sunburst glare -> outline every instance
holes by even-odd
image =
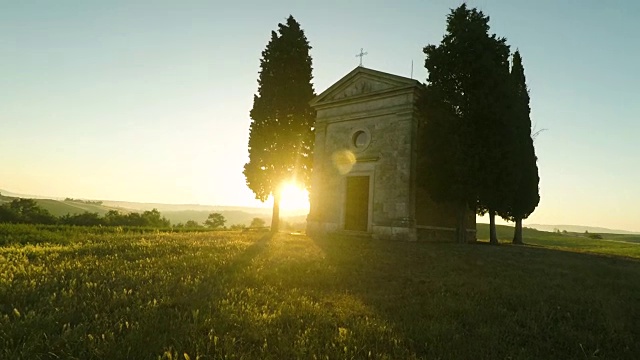
[[[287,182],[281,186],[281,196],[280,207],[282,211],[291,212],[308,212],[310,206],[309,203],[309,194],[307,190],[295,183],[291,182]]]

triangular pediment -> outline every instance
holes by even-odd
[[[357,67],[352,71],[313,99],[310,104],[314,106],[321,104],[353,98],[382,93],[393,90],[410,88],[420,86],[420,82],[416,80],[382,72],[362,67]]]

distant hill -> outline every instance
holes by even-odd
[[[189,220],[193,220],[202,223],[206,220],[210,213],[215,212],[222,214],[227,221],[225,225],[229,226],[237,224],[249,225],[254,218],[263,218],[268,225],[271,220],[271,209],[233,206],[219,206],[192,204],[177,204],[143,203],[120,201],[97,201],[101,204],[78,201],[68,201],[43,197],[36,197],[0,190],[0,204],[9,202],[16,198],[31,198],[36,200],[40,206],[56,216],[63,216],[67,214],[80,214],[86,212],[96,213],[103,215],[109,211],[114,210],[124,213],[135,212],[141,212],[156,209],[173,224],[184,223]],[[306,222],[306,214],[297,213],[291,214],[281,214],[281,220],[293,224],[298,224]]]
[[[171,211],[175,212],[182,211],[242,211],[267,215],[271,215],[271,209],[267,208],[244,207],[236,206],[219,206],[195,204],[174,204],[152,203],[144,203],[119,201],[102,200],[103,205],[134,210],[144,210],[142,211],[157,209],[161,212]]]
[[[90,204],[73,201],[64,201],[49,199],[35,199],[39,206],[47,210],[52,214],[56,216],[62,216],[68,214],[80,214],[85,212],[96,213],[103,215],[111,210],[116,210],[122,212],[130,212],[125,209],[101,205],[95,204]]]
[[[636,232],[624,230],[611,229],[607,228],[578,225],[555,225],[533,224],[526,224],[525,226],[536,229],[544,231],[552,232],[556,229],[561,231],[566,230],[567,232],[584,233],[586,230],[590,233],[623,234],[627,234],[631,235],[636,234],[640,234],[640,232]]]
[[[76,201],[67,201],[54,199],[32,198],[37,202],[40,207],[47,210],[52,214],[59,217],[69,214],[80,214],[85,212],[96,213],[103,215],[109,211],[114,210],[125,213],[132,212],[127,209],[97,204],[92,204]],[[30,198],[26,196],[6,196],[11,193],[0,192],[0,204],[10,202],[17,198]]]
[[[226,226],[241,224],[249,225],[254,218],[259,218],[263,219],[269,224],[271,220],[272,208],[243,207],[237,206],[222,206],[191,204],[173,204],[151,203],[142,203],[118,201],[103,201],[103,205],[126,209],[130,211],[145,211],[154,209],[158,209],[172,224],[183,223],[189,220],[193,220],[201,223],[205,221],[210,213],[215,212],[222,214],[226,220]],[[294,224],[297,223],[306,222],[306,213],[299,212],[288,214],[281,210],[281,220]]]
[[[0,197],[21,198],[42,199],[48,199],[63,200],[63,198],[58,198],[49,196],[33,195],[23,194],[19,194],[0,189]]]

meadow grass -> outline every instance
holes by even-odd
[[[527,246],[389,242],[343,237],[310,238],[302,235],[219,232],[185,233],[78,233],[68,230],[68,241],[6,242],[0,249],[0,359],[225,359],[549,359],[634,359],[640,357],[640,254],[619,241],[556,238],[554,234],[525,232]],[[14,238],[25,238],[21,234],[32,230],[16,225]],[[506,241],[509,229],[500,228]],[[585,240],[576,247],[571,243]]]

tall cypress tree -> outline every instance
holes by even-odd
[[[448,14],[446,33],[439,45],[430,45],[423,48],[426,56],[425,65],[429,74],[426,88],[419,107],[422,113],[422,140],[420,181],[427,189],[435,201],[455,203],[458,210],[456,233],[457,241],[464,242],[466,238],[466,215],[471,208],[481,214],[487,211],[495,212],[501,196],[494,183],[504,166],[496,166],[496,161],[500,160],[501,139],[505,132],[505,101],[500,98],[504,95],[509,72],[508,63],[509,49],[504,38],[489,34],[489,17],[476,9],[468,9],[465,3]]]
[[[517,177],[514,172],[513,163],[515,158],[512,150],[515,139],[513,118],[514,100],[511,86],[509,68],[509,48],[504,38],[497,39],[494,35],[485,45],[487,51],[483,60],[482,71],[484,79],[479,86],[482,99],[478,104],[478,132],[480,157],[478,179],[479,183],[478,204],[478,214],[488,213],[490,220],[490,244],[498,245],[495,219],[497,214],[501,215],[507,213],[509,204],[508,199],[516,185]]]
[[[315,112],[309,105],[309,101],[316,95],[311,83],[312,77],[312,59],[309,53],[311,48],[303,30],[293,16],[289,16],[284,24],[278,24],[278,32],[272,31],[270,40],[262,54],[258,93],[254,98],[253,107],[249,114],[252,120],[250,129],[249,148],[249,161],[244,168],[244,173],[248,187],[255,193],[257,199],[264,201],[272,194],[274,200],[271,230],[277,233],[279,226],[280,189],[284,182],[295,181],[308,187],[312,162],[311,157],[313,149]]]
[[[506,219],[515,221],[513,244],[522,244],[522,220],[527,218],[535,209],[540,202],[539,187],[539,178],[536,155],[531,132],[530,105],[530,98],[520,52],[516,51],[513,56],[512,66],[510,75],[514,98],[513,121],[515,132],[513,152],[518,160],[514,162],[514,170],[518,175],[516,186],[509,199],[510,204]]]

